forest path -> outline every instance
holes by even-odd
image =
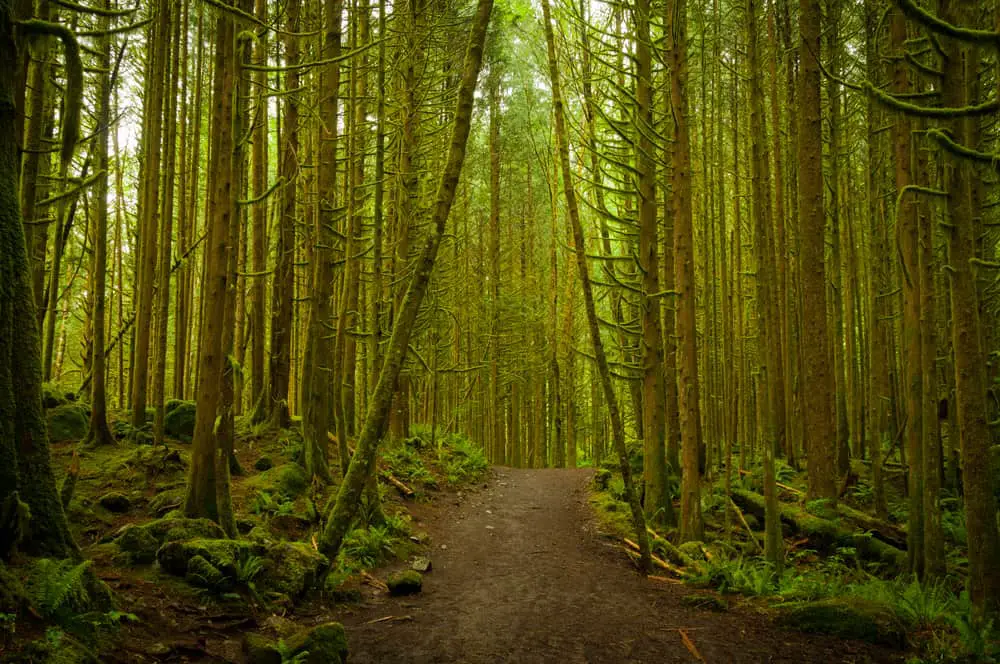
[[[416,515],[432,537],[432,571],[425,576],[422,594],[407,598],[382,597],[342,618],[349,633],[351,664],[540,662],[583,663],[796,662],[850,662],[897,661],[895,655],[860,644],[778,630],[761,614],[746,609],[720,613],[690,608],[680,601],[695,589],[641,578],[620,551],[599,538],[587,500],[588,470],[523,470],[497,468],[483,488],[440,507],[418,510]],[[704,659],[700,660],[684,646],[682,629]],[[409,619],[370,622],[388,616]]]

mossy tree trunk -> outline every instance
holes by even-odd
[[[212,90],[212,127],[209,167],[211,184],[207,205],[205,249],[206,253],[201,341],[199,349],[196,397],[197,405],[187,492],[183,510],[186,517],[221,520],[219,494],[223,494],[223,509],[228,492],[228,453],[220,444],[221,419],[227,416],[221,410],[224,378],[229,359],[226,354],[226,325],[233,322],[225,313],[229,304],[231,233],[236,200],[234,187],[235,117],[235,96],[237,67],[236,33],[232,14],[220,10],[216,21],[214,67]]]
[[[442,173],[431,220],[432,228],[415,268],[393,328],[384,363],[359,438],[356,452],[351,461],[332,507],[326,516],[326,522],[320,542],[320,550],[332,558],[336,556],[356,514],[369,476],[374,472],[375,460],[379,444],[386,432],[395,389],[418,313],[428,286],[462,170],[471,123],[475,89],[482,61],[484,44],[494,0],[479,0],[469,39],[459,88],[453,129],[447,161]]]
[[[78,551],[70,535],[52,471],[46,426],[42,405],[41,346],[24,232],[18,197],[19,163],[16,126],[15,84],[16,72],[12,66],[0,67],[0,501],[6,500],[15,489],[31,511],[29,530],[21,548],[34,554],[60,558],[77,555]],[[0,0],[0,62],[13,63],[17,61],[18,46],[15,40],[11,0]]]
[[[573,232],[576,265],[584,295],[584,302],[588,323],[588,328],[610,416],[613,440],[640,550],[640,563],[643,573],[649,573],[651,561],[645,516],[633,481],[631,468],[625,441],[625,431],[600,330],[586,253],[586,247],[570,162],[570,152],[565,122],[561,83],[555,46],[554,29],[548,0],[542,0],[543,24],[546,39],[548,72],[551,85],[557,151],[567,211]]]

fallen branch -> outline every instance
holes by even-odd
[[[830,551],[838,547],[854,547],[861,559],[878,561],[888,566],[891,571],[899,571],[905,568],[907,553],[879,538],[879,533],[874,531],[858,532],[852,522],[850,530],[843,527],[835,521],[811,514],[800,506],[785,503],[780,505],[780,516],[782,522],[790,532],[808,538],[811,546],[819,550]],[[751,491],[735,489],[732,493],[732,499],[745,510],[763,520],[765,511],[764,497]]]
[[[758,551],[762,552],[763,550],[758,540],[756,535],[751,528],[745,518],[745,516],[742,511],[730,497],[729,504],[731,508],[735,513]]]
[[[388,622],[401,621],[408,621],[413,619],[412,615],[394,616],[391,615],[380,618],[371,620],[364,623],[368,625]]]
[[[779,488],[797,495],[802,495],[805,493],[803,491],[797,488],[776,481],[775,485]],[[744,469],[739,469],[738,473],[742,476],[747,476],[752,475],[752,472]]]
[[[364,582],[373,587],[382,591],[386,592],[388,591],[388,587],[385,583],[371,575],[370,573],[366,572],[362,572],[361,575]]]
[[[665,561],[655,556],[651,556],[653,564],[679,577],[689,576],[688,572]],[[627,551],[632,555],[639,556],[639,545],[633,541],[627,538],[622,539],[628,547]]]
[[[703,664],[707,664],[705,659],[700,653],[693,642],[688,635],[686,630],[682,628],[678,628],[678,631],[681,637],[683,643],[688,650],[695,659]]]
[[[703,571],[700,562],[695,560],[683,552],[675,546],[664,537],[647,526],[647,531],[653,538],[663,548],[674,563],[682,567],[688,567],[692,568],[699,573]]]
[[[404,496],[409,498],[415,496],[415,491],[392,475],[388,470],[380,470],[381,477],[398,489]],[[334,445],[338,445],[338,439],[335,434],[328,431],[327,436],[329,442]],[[348,452],[353,456],[354,452],[353,446],[348,445]]]

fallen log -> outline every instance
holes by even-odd
[[[662,536],[647,526],[647,532],[652,537],[654,542],[658,543],[662,549],[666,552],[667,557],[675,564],[681,567],[687,567],[695,569],[699,573],[703,570],[700,563],[683,552]]]
[[[902,527],[886,522],[866,513],[843,504],[838,504],[837,509],[839,515],[866,530],[882,541],[902,550],[907,550],[907,533]]]
[[[854,547],[859,558],[883,563],[893,571],[901,571],[906,566],[906,555],[904,551],[875,537],[873,533],[859,532],[853,528],[848,530],[834,521],[811,514],[798,505],[780,504],[780,517],[783,524],[790,532],[808,538],[810,545],[821,551],[829,552],[839,547]],[[761,519],[765,516],[764,496],[753,492],[734,488],[732,495],[733,501],[744,510]]]
[[[805,493],[803,491],[797,488],[784,484],[780,482],[776,482],[775,485],[779,488],[797,495],[802,495]],[[752,472],[744,469],[739,469],[739,474],[742,476],[747,476],[752,475]]]
[[[654,555],[651,557],[653,564],[679,577],[689,576],[690,573],[667,562]],[[627,538],[623,538],[623,540],[629,549],[625,549],[632,555],[638,555],[639,547],[637,543]]]

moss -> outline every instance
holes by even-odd
[[[245,636],[242,644],[242,648],[245,658],[246,664],[282,664],[283,660],[282,656],[276,645],[264,636],[258,634],[250,633]]]
[[[608,488],[612,477],[612,473],[610,470],[603,468],[597,468],[592,479],[592,484],[595,490],[602,491],[606,491]]]
[[[170,511],[179,508],[183,503],[186,492],[185,487],[179,487],[157,493],[150,501],[147,507],[147,511],[154,516],[161,517]]]
[[[348,655],[348,645],[346,633],[343,627],[340,623],[331,622],[322,624],[293,636],[285,642],[292,656],[303,655],[304,664],[346,664]]]
[[[329,566],[329,560],[307,544],[299,542],[282,542],[269,547],[265,556],[263,572],[260,578],[260,584],[267,589],[282,593],[294,598],[298,597],[316,585],[317,580],[325,569]]]
[[[171,400],[166,403],[165,407],[164,430],[167,436],[189,443],[193,436],[196,412],[196,404],[192,401]]]
[[[117,513],[126,513],[131,507],[131,501],[123,492],[113,491],[102,495],[98,500],[99,504],[110,512]]]
[[[156,560],[156,552],[160,545],[160,541],[148,530],[142,527],[130,526],[125,529],[116,541],[119,548],[125,555],[125,559],[134,564],[150,564]]]
[[[308,486],[308,478],[304,469],[297,464],[286,464],[278,468],[278,486],[285,495],[290,496],[296,496],[303,492]]]
[[[680,552],[692,559],[698,561],[703,561],[706,559],[704,554],[703,543],[698,541],[689,541],[681,544],[677,547]]]
[[[25,603],[25,593],[20,581],[14,574],[9,571],[3,561],[0,561],[0,613],[18,613]]]
[[[219,591],[227,590],[231,585],[231,580],[216,567],[201,555],[194,555],[187,562],[187,570],[185,574],[185,580],[192,585]]]
[[[75,403],[68,403],[46,411],[46,417],[50,440],[56,442],[81,440],[86,436],[89,426],[89,412],[85,406]]]
[[[882,603],[854,598],[837,598],[810,602],[787,604],[779,607],[778,624],[805,632],[827,634],[847,639],[861,640],[876,644],[894,647],[904,647],[906,639],[906,629],[891,607]]]
[[[50,383],[42,383],[42,401],[44,409],[50,409],[58,407],[67,403],[66,397],[63,391],[56,386]]]
[[[418,593],[422,590],[422,574],[413,570],[406,570],[389,575],[387,582],[390,594],[395,595],[408,595]]]
[[[362,595],[359,580],[355,577],[347,575],[343,573],[332,573],[327,576],[323,591],[327,598],[333,602],[338,603],[356,603],[362,601]]]
[[[157,552],[157,560],[163,570],[175,575],[186,575],[191,559],[197,556],[202,557],[226,576],[235,577],[239,561],[249,556],[262,553],[263,547],[249,541],[225,539],[192,539],[194,540],[166,542]]]
[[[157,559],[157,552],[162,544],[176,541],[203,538],[217,539],[225,538],[225,534],[219,525],[208,519],[163,518],[140,525],[129,525],[122,529],[116,537],[115,542],[123,553],[128,554],[128,559],[137,564],[149,564]]]

